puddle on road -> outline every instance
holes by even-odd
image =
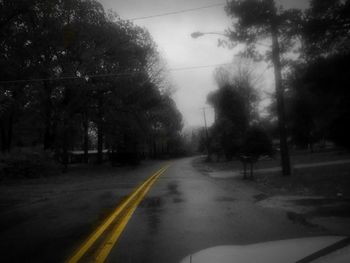
[[[350,217],[350,202],[349,198],[325,198],[317,196],[272,196],[261,200],[258,204],[263,207],[281,210],[285,210],[285,214],[286,218],[296,224],[303,225],[307,227],[316,227],[321,230],[327,230],[331,229],[330,227],[340,220],[348,222],[343,225],[344,229],[348,228],[348,225]],[[263,196],[257,196],[254,198],[258,199],[263,198]],[[322,219],[321,221],[314,219]],[[338,225],[336,229],[340,229]]]
[[[316,217],[350,217],[350,205],[348,204],[346,205],[338,205],[334,206],[320,207],[309,213],[309,215]]]
[[[184,201],[182,198],[174,197],[173,199],[173,203],[180,203]]]
[[[158,230],[159,226],[161,222],[161,216],[160,214],[163,210],[164,203],[162,198],[158,196],[155,196],[151,197],[147,197],[141,202],[140,206],[146,214],[147,220],[148,231],[150,235],[154,235]]]
[[[215,201],[220,202],[233,202],[237,200],[234,198],[222,196],[223,197],[219,197],[215,199]]]
[[[255,200],[255,202],[257,202],[267,199],[269,196],[267,194],[261,193],[253,196]]]
[[[157,196],[153,196],[155,197],[147,197],[141,201],[140,207],[145,208],[159,208],[161,207],[163,202],[161,198]]]
[[[178,189],[178,184],[175,182],[170,182],[167,186],[167,187],[169,194],[174,195],[179,195],[180,193]]]
[[[289,211],[287,212],[286,213],[286,217],[294,223],[296,224],[300,224],[309,227],[316,227],[318,226],[314,224],[309,222],[305,216],[305,215]]]
[[[178,189],[178,183],[176,182],[169,182],[167,186],[167,194],[165,195],[172,196],[172,202],[175,203],[179,203],[184,202],[184,199],[179,196],[181,196],[181,192]]]
[[[306,199],[290,200],[288,201],[291,202],[292,202],[298,205],[307,206],[326,205],[336,205],[342,203],[350,205],[350,199],[329,198],[328,198],[310,198]]]
[[[293,200],[289,200],[289,202],[299,206],[310,207],[313,209],[307,213],[308,216],[315,217],[350,217],[350,199],[328,198],[316,198],[314,199],[305,199]]]

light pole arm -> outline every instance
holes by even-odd
[[[192,38],[198,38],[205,35],[218,35],[223,36],[227,38],[229,38],[231,37],[227,34],[219,32],[213,32],[215,31],[209,32],[205,32],[195,31],[197,32],[193,32],[191,35]],[[257,42],[255,43],[258,44],[258,45],[266,47],[271,48],[271,46],[263,43]]]
[[[192,38],[196,38],[200,37],[204,35],[210,34],[215,35],[219,35],[227,37],[229,37],[228,35],[223,33],[217,32],[202,32],[196,31],[198,32],[193,32],[191,35]]]

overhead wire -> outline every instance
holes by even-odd
[[[8,84],[15,83],[32,82],[52,81],[69,80],[80,79],[88,81],[89,79],[96,78],[110,77],[129,76],[135,75],[143,73],[148,73],[144,71],[135,71],[133,72],[116,73],[96,74],[91,74],[80,76],[61,77],[53,78],[44,78],[28,79],[12,80],[0,81],[0,84]],[[223,66],[227,66],[232,64],[230,63],[223,63],[219,64],[202,65],[198,66],[183,67],[171,68],[167,70],[169,71],[183,71],[201,69],[216,67]],[[268,68],[267,66],[258,77],[259,81],[264,74],[267,70]]]
[[[64,80],[83,79],[87,80],[91,78],[108,77],[113,77],[127,75],[131,75],[145,73],[141,71],[135,72],[116,73],[104,74],[93,74],[81,76],[57,77],[59,78],[42,78],[28,79],[12,80],[0,81],[0,84],[7,84],[16,83],[31,82],[54,81]],[[218,3],[215,4],[204,6],[193,8],[186,9],[170,12],[153,15],[132,18],[127,20],[132,21],[151,18],[172,15],[181,13],[190,12],[198,10],[211,8],[225,5],[225,3]],[[197,66],[183,67],[175,68],[171,68],[167,70],[171,71],[180,71],[198,69],[214,67],[219,66],[229,65],[229,63],[225,63],[221,64],[205,65]]]
[[[198,10],[211,8],[219,6],[223,6],[226,4],[224,3],[219,3],[215,4],[204,6],[193,8],[186,9],[175,11],[163,13],[153,15],[138,17],[127,19],[128,20],[132,21],[148,19],[152,18],[165,16],[178,14],[183,13],[190,12]]]
[[[87,81],[92,78],[109,77],[127,76],[131,75],[135,75],[143,73],[148,73],[144,71],[134,71],[132,72],[117,73],[97,74],[91,74],[80,76],[61,77],[55,78],[44,78],[28,79],[12,80],[0,81],[0,84],[8,84],[15,83],[32,82],[52,81],[67,80],[80,79],[84,80],[85,79]],[[219,66],[229,65],[231,63],[225,63],[221,64],[217,64],[205,65],[186,67],[170,68],[169,71],[181,71],[199,69],[209,68]]]

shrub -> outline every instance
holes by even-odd
[[[240,151],[242,153],[241,154],[253,157],[258,158],[263,155],[271,156],[273,153],[272,141],[271,139],[263,129],[259,127],[251,127],[248,131],[245,139]]]
[[[58,167],[56,163],[51,158],[48,153],[42,152],[19,152],[15,153],[12,153],[0,156],[0,178],[36,178],[50,175],[56,172]]]

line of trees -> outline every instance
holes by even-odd
[[[268,137],[280,137],[281,162],[284,176],[290,174],[289,160],[287,143],[291,146],[313,149],[313,143],[331,141],[337,145],[350,149],[350,118],[350,89],[348,88],[350,80],[350,1],[346,0],[311,0],[310,5],[306,10],[290,9],[284,9],[272,0],[230,0],[225,8],[228,15],[233,18],[232,26],[226,32],[230,39],[229,46],[243,44],[244,48],[240,56],[256,61],[264,61],[274,68],[276,91],[273,97],[268,118],[261,120],[255,106],[259,98],[256,87],[252,84],[252,80],[249,69],[228,72],[221,69],[216,74],[219,89],[208,96],[208,101],[216,111],[216,120],[211,132],[211,143],[212,151],[222,151],[228,159],[240,152],[254,152],[260,145],[264,146],[261,152],[269,152]],[[244,146],[251,134],[255,134],[256,139],[254,147]],[[269,131],[269,136],[262,130],[261,126],[267,127]]]
[[[228,161],[234,157],[241,158],[250,158],[250,162],[254,162],[262,155],[272,155],[272,142],[270,137],[268,136],[260,122],[260,118],[258,112],[258,106],[261,95],[257,89],[257,85],[259,78],[254,69],[254,63],[249,59],[237,57],[232,67],[223,66],[216,69],[215,74],[215,78],[218,85],[218,89],[208,94],[207,101],[215,109],[215,121],[210,130],[209,154],[217,154],[220,159],[223,155]]]
[[[168,82],[166,68],[149,33],[144,29],[120,18],[115,14],[105,12],[101,4],[94,0],[42,0],[20,1],[0,0],[0,84],[0,148],[3,153],[9,152],[15,147],[25,147],[41,145],[46,150],[58,153],[62,161],[66,164],[69,150],[84,149],[86,162],[89,148],[98,148],[98,163],[102,162],[103,149],[107,148],[113,151],[126,152],[147,151],[149,155],[157,156],[161,148],[162,152],[175,152],[179,144],[182,118],[171,96],[171,87]]]
[[[342,147],[350,149],[350,106],[350,91],[349,87],[350,77],[350,1],[313,1],[305,12],[299,32],[301,37],[300,59],[294,63],[291,71],[286,77],[286,95],[289,109],[291,134],[295,144],[302,148],[310,147],[313,151],[313,143],[329,140]]]

